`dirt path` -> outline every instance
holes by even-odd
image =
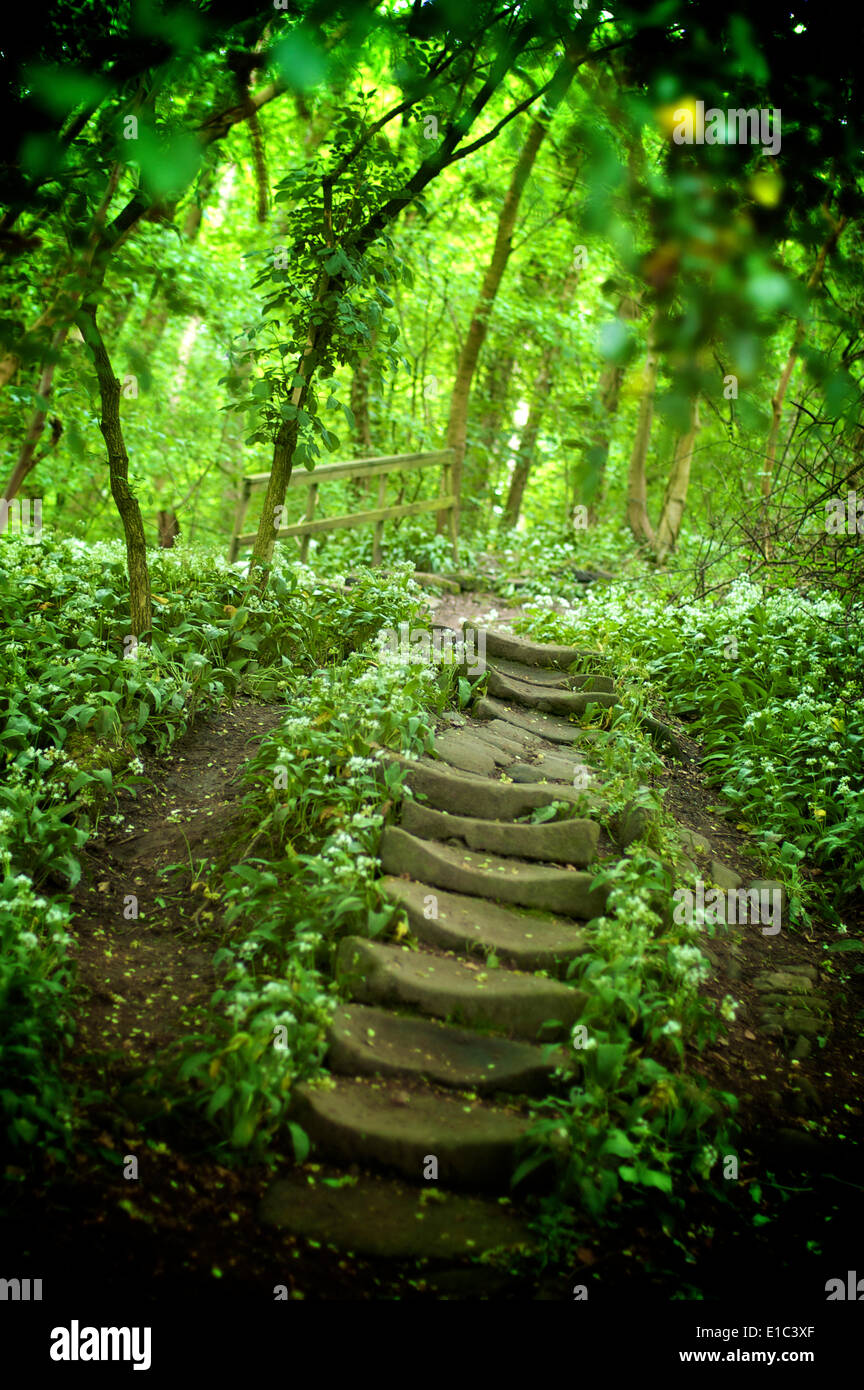
[[[131,1068],[133,1073],[186,1030],[197,1028],[215,986],[209,924],[214,923],[219,894],[208,899],[209,883],[197,871],[218,852],[236,820],[242,770],[259,738],[279,724],[280,709],[240,700],[229,710],[199,721],[165,756],[145,761],[146,783],[135,798],[126,794],[119,801],[125,824],[117,834],[97,837],[87,845],[86,872],[76,896],[78,1054],[119,1053],[123,1059],[109,1069],[115,1081]]]

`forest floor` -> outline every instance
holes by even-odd
[[[164,1116],[155,1146],[142,1141],[135,1080],[161,1051],[200,1026],[217,983],[211,960],[218,941],[218,894],[210,898],[205,868],[236,831],[242,768],[260,738],[279,723],[284,710],[243,699],[215,716],[200,719],[167,755],[145,761],[147,784],[121,804],[125,825],[89,843],[84,877],[76,892],[77,1036],[67,1064],[73,1078],[118,1099],[101,1113],[93,1110],[94,1132],[72,1171],[50,1170],[36,1187],[24,1183],[4,1233],[8,1261],[17,1249],[33,1270],[50,1267],[65,1286],[108,1292],[122,1286],[143,1303],[239,1294],[272,1297],[273,1286],[286,1285],[289,1298],[319,1300],[419,1299],[431,1293],[423,1266],[362,1259],[260,1225],[258,1206],[272,1180],[295,1166],[289,1151],[278,1165],[227,1166],[215,1160],[198,1134]],[[713,1087],[739,1096],[743,1151],[774,1209],[767,1220],[754,1222],[757,1203],[720,1204],[693,1186],[677,1229],[664,1234],[649,1205],[611,1225],[586,1226],[577,1269],[550,1268],[539,1277],[457,1268],[435,1284],[435,1296],[570,1299],[573,1279],[596,1276],[601,1296],[652,1299],[780,1295],[804,1288],[816,1299],[826,1280],[856,1266],[848,1232],[862,1229],[864,1204],[859,1175],[864,1122],[856,1065],[862,989],[833,987],[817,931],[806,937],[792,930],[770,937],[750,930],[733,947],[719,937],[710,944],[714,969],[705,989],[720,999],[730,992],[742,1003],[726,1037],[689,1062]],[[831,1029],[825,1044],[796,1061],[760,1028],[756,974],[790,965],[816,967],[831,1001]],[[665,766],[666,805],[681,825],[708,837],[724,862],[750,880],[759,873],[747,835],[716,814],[716,798],[700,767],[699,748],[682,733],[687,761]],[[456,626],[494,611],[499,623],[515,614],[491,593],[446,597],[434,605],[435,621]],[[130,1152],[139,1158],[139,1181],[126,1182],[115,1157]],[[140,917],[123,916],[131,894],[138,899]],[[321,1163],[311,1168],[323,1178],[339,1171]]]

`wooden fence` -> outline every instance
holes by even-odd
[[[383,527],[387,520],[431,512],[447,514],[454,559],[458,558],[458,499],[452,490],[453,450],[442,450],[437,452],[388,456],[322,465],[310,473],[304,469],[291,472],[288,489],[308,488],[303,521],[276,530],[276,539],[300,538],[300,560],[306,561],[310,536],[326,531],[374,525],[373,564],[380,564]],[[331,517],[315,517],[319,487],[329,481],[378,477],[377,508]],[[438,464],[442,466],[440,493],[435,498],[386,506],[387,479],[390,474],[419,471]],[[243,477],[228,559],[234,562],[240,549],[254,544],[256,532],[242,534],[242,528],[253,491],[266,488],[270,474],[262,473]]]

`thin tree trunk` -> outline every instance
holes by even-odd
[[[604,494],[606,473],[611,443],[612,428],[618,411],[621,389],[626,372],[625,366],[609,362],[601,372],[595,396],[601,415],[593,434],[586,459],[587,485],[583,489],[589,525],[595,525]],[[620,319],[630,321],[636,319],[641,311],[638,301],[628,295],[623,295],[619,302],[617,314]]]
[[[99,385],[102,409],[100,427],[107,449],[111,490],[124,530],[130,591],[130,614],[132,634],[138,638],[150,633],[152,626],[151,592],[147,560],[145,535],[140,508],[128,481],[129,462],[122,431],[119,406],[121,389],[119,380],[115,375],[96,321],[95,304],[83,305],[75,320],[83,335],[93,361]]]
[[[548,129],[549,118],[534,119],[512,174],[511,181],[500,212],[493,253],[485,274],[470,326],[461,350],[451,400],[447,434],[447,447],[453,450],[452,486],[458,499],[461,492],[463,467],[466,448],[469,400],[479,356],[487,335],[490,315],[508,263],[521,197]],[[574,59],[563,73],[554,102],[546,101],[550,112],[565,95],[575,73],[577,64]],[[438,531],[443,531],[447,523],[447,513],[438,513]]]
[[[266,584],[266,576],[271,562],[293,464],[293,457],[299,433],[299,420],[296,412],[304,403],[315,371],[333,332],[335,308],[321,321],[316,321],[316,315],[327,298],[331,283],[329,275],[322,271],[311,310],[306,344],[294,375],[303,379],[291,392],[290,402],[295,408],[294,418],[282,422],[276,432],[270,476],[250,562],[250,579],[257,569],[261,585]]]
[[[548,391],[550,382],[549,363],[545,359],[535,382],[535,395],[519,442],[516,461],[511,478],[506,501],[499,525],[499,532],[516,530],[523,498],[534,456],[546,403],[544,396]]]
[[[372,448],[372,434],[369,407],[369,371],[368,360],[363,358],[358,363],[353,372],[350,391],[350,407],[355,419],[354,456],[360,458],[370,456]]]
[[[59,421],[54,417],[51,439],[47,447],[37,455],[36,450],[44,429],[48,414],[47,407],[38,406],[31,417],[20,453],[3,493],[4,498],[11,501],[17,494],[24,479],[32,470],[40,459],[56,445],[62,431]],[[44,364],[37,388],[38,395],[46,404],[51,391],[57,363],[56,357],[62,347],[68,332],[68,324],[55,331],[51,344],[51,354],[54,360]]]
[[[478,448],[466,462],[463,475],[463,488],[466,494],[465,508],[478,508],[477,499],[484,499],[487,506],[494,506],[498,475],[498,467],[503,458],[502,429],[515,362],[515,353],[506,348],[499,348],[493,353],[484,371],[483,396],[486,403],[478,422]]]
[[[541,354],[541,362],[534,385],[529,413],[521,436],[507,498],[499,528],[501,532],[514,530],[518,522],[524,493],[533,463],[542,422],[549,400],[554,368],[561,349],[561,340],[559,336],[556,341],[547,342]],[[579,271],[571,267],[559,289],[559,309],[565,310],[569,307],[580,278]]]
[[[699,398],[697,393],[691,404],[690,426],[686,434],[677,440],[656,537],[656,554],[661,562],[676,545],[686,504],[695,442],[701,426],[699,415]]]
[[[765,462],[761,478],[761,494],[766,506],[772,490],[776,458],[776,449],[783,407],[790,380],[806,330],[806,321],[799,319],[792,342],[772,403],[772,420],[766,445]],[[807,289],[810,293],[817,288],[823,275],[828,256],[834,249],[847,221],[845,215],[833,222],[831,231],[820,249],[818,256],[807,282]]]
[[[648,349],[643,374],[643,388],[640,401],[636,432],[631,453],[628,476],[627,523],[636,540],[646,540],[653,545],[655,539],[647,509],[646,461],[650,442],[654,405],[654,398],[659,361],[656,346],[656,330],[660,316],[655,314],[649,333]]]
[[[158,539],[160,548],[173,548],[180,531],[180,525],[176,513],[172,510],[157,510]]]

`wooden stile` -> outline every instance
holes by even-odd
[[[277,540],[296,536],[300,541],[300,559],[306,561],[310,536],[327,531],[374,525],[373,564],[381,564],[384,523],[389,520],[432,512],[447,516],[454,559],[458,560],[458,499],[452,491],[452,450],[442,450],[427,453],[386,456],[323,465],[312,471],[292,472],[288,485],[289,490],[304,487],[308,489],[303,520],[275,532]],[[314,518],[320,488],[325,482],[374,477],[379,479],[376,509],[325,518]],[[442,465],[441,491],[435,498],[389,506],[385,505],[388,474],[421,470],[438,464]],[[242,533],[242,526],[254,491],[265,488],[269,480],[269,473],[247,475],[241,482],[228,560],[236,561],[239,550],[254,543],[256,532]]]

